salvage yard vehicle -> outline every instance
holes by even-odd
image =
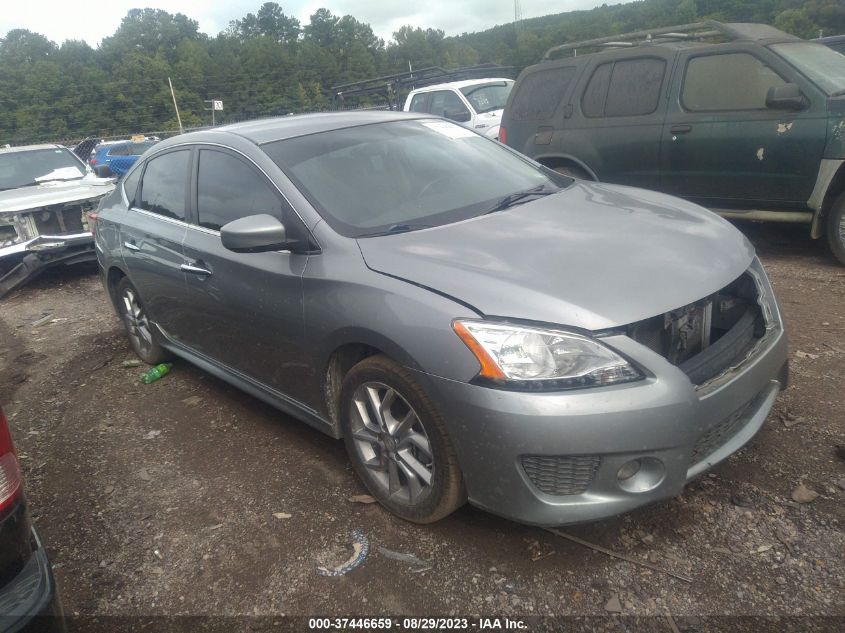
[[[48,144],[0,149],[0,298],[35,277],[48,267],[94,260],[94,241],[88,225],[88,212],[93,211],[101,198],[114,190],[114,180],[96,178],[76,155],[64,147]]]
[[[89,163],[97,175],[105,178],[124,175],[140,156],[157,142],[152,140],[143,140],[141,141],[129,141],[118,143],[103,144],[98,145],[94,154]]]
[[[445,119],[405,113],[368,111],[296,116],[233,125],[171,138],[151,149],[101,204],[94,223],[103,282],[138,357],[151,364],[177,355],[336,438],[343,438],[356,473],[377,500],[400,517],[423,524],[443,518],[466,501],[522,523],[550,525],[596,520],[679,494],[687,482],[738,450],[760,429],[788,375],[786,339],[781,314],[766,275],[749,242],[726,221],[695,204],[655,192],[571,179],[537,164],[509,148]]]
[[[845,264],[845,57],[827,47],[786,34],[770,26],[758,24],[726,24],[708,21],[560,45],[547,50],[542,63],[524,69],[513,89],[503,117],[503,142],[549,167],[576,177],[648,188],[689,199],[728,218],[809,224],[813,239],[826,234],[833,254]]]
[[[841,54],[845,54],[845,35],[838,35],[834,36],[830,36],[816,39],[811,41],[820,43]]]
[[[498,139],[499,130],[503,109],[515,81],[505,78],[490,78],[492,79],[472,80],[433,85],[411,91],[405,102],[404,111],[420,113],[427,113],[446,118],[463,124],[467,127],[478,130],[489,138]]]
[[[31,522],[22,486],[21,470],[3,410],[0,407],[0,631],[42,633],[65,631],[61,605],[47,554]]]

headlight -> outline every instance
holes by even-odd
[[[617,353],[593,339],[575,333],[485,321],[455,320],[452,325],[456,333],[477,358],[481,366],[479,377],[503,386],[530,389],[568,389],[608,385],[642,379],[643,374]]]

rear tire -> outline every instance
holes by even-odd
[[[149,319],[143,303],[140,298],[139,294],[128,278],[124,277],[118,284],[116,290],[116,302],[119,314],[127,331],[130,344],[138,357],[145,362],[151,365],[156,365],[168,359],[169,355],[159,343],[155,327]]]
[[[845,266],[845,194],[841,194],[834,203],[828,213],[826,230],[829,246],[834,256]]]
[[[466,492],[454,448],[449,438],[442,418],[432,402],[408,370],[383,355],[377,355],[365,359],[353,367],[344,377],[341,390],[341,422],[345,445],[354,469],[372,495],[386,508],[401,518],[417,523],[431,523],[445,517],[466,502]]]

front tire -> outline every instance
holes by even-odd
[[[832,252],[839,262],[845,265],[845,194],[841,194],[836,200],[828,213],[826,231],[829,245]]]
[[[341,422],[345,445],[355,471],[372,495],[391,512],[404,519],[417,523],[431,523],[447,516],[465,502],[466,494],[456,455],[439,412],[408,370],[383,355],[368,357],[353,367],[344,378],[341,391]]]
[[[138,357],[145,362],[151,365],[155,365],[168,359],[169,355],[159,344],[154,326],[149,319],[144,306],[137,291],[128,278],[124,277],[118,284],[116,289],[117,305],[119,313],[126,329],[130,344]]]

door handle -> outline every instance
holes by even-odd
[[[138,251],[141,249],[132,241],[124,241],[124,247],[129,250],[134,251]]]
[[[692,125],[680,124],[678,125],[672,125],[670,128],[670,134],[684,134],[688,133],[692,131]]]
[[[193,265],[197,263],[195,262],[191,264],[186,263],[181,265],[180,268],[183,272],[197,275],[208,276],[212,275],[212,271],[202,267]]]

